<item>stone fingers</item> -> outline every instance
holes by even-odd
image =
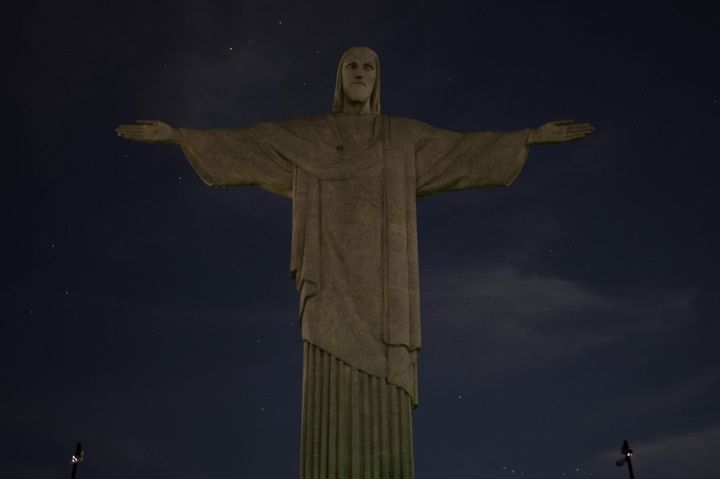
[[[562,135],[562,141],[570,141],[583,138],[589,134],[592,133],[593,129],[592,125],[588,123],[583,123],[579,124],[574,124],[565,126]]]
[[[593,129],[592,125],[588,123],[578,123],[580,124],[575,124],[569,125],[566,127],[566,131],[574,133],[577,132],[591,132]]]
[[[563,141],[571,141],[584,138],[587,134],[585,133],[575,133],[571,134],[568,134],[564,136]]]
[[[131,125],[121,125],[115,130],[119,135],[124,136],[139,136],[143,135],[147,133],[146,127],[135,126]]]
[[[153,141],[156,135],[156,128],[148,125],[121,125],[115,130],[118,136],[131,140],[138,141]]]

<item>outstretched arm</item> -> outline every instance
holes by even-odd
[[[530,145],[545,143],[559,143],[581,139],[593,131],[593,127],[588,123],[574,123],[571,119],[547,123],[535,129],[504,133],[492,132],[457,133],[425,125],[416,139],[416,189],[418,197],[451,190],[505,186],[509,185],[521,171],[528,153]]]
[[[155,120],[136,120],[136,124],[125,125],[121,125],[115,129],[116,133],[121,137],[125,139],[146,143],[172,143],[177,144],[181,143],[181,134],[177,129],[164,122]]]
[[[590,123],[576,123],[572,120],[561,120],[547,123],[535,129],[531,130],[527,142],[528,146],[536,144],[549,143],[561,143],[581,139],[591,133],[594,129]]]
[[[235,128],[218,128],[201,130],[180,128],[175,128],[161,121],[149,120],[137,120],[135,124],[121,125],[115,129],[118,135],[125,139],[146,143],[161,143],[178,144],[194,169],[205,183],[212,186],[256,185],[263,189],[289,197],[292,193],[292,181],[293,169],[284,156],[277,153],[271,146],[279,141],[273,131],[265,132],[259,127]]]

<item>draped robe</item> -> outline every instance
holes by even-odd
[[[181,129],[183,152],[204,182],[212,186],[254,185],[292,199],[292,237],[290,270],[299,292],[301,331],[306,346],[303,417],[303,441],[311,441],[304,463],[305,477],[360,477],[360,471],[370,471],[374,465],[362,465],[362,461],[378,462],[377,471],[399,470],[396,474],[363,477],[412,477],[411,444],[397,438],[398,451],[405,455],[397,464],[379,464],[393,453],[375,451],[384,433],[371,430],[365,439],[354,436],[363,418],[354,418],[358,409],[371,412],[375,406],[387,410],[386,399],[373,399],[375,384],[394,387],[388,398],[401,391],[401,405],[417,406],[417,357],[421,346],[416,211],[416,197],[444,191],[509,185],[518,175],[527,156],[528,129],[510,133],[485,132],[458,133],[436,128],[417,120],[375,115],[370,141],[352,142],[341,128],[338,115],[353,129],[351,115],[329,114],[235,128],[201,130]],[[345,396],[348,402],[348,439],[358,450],[343,461],[341,452],[333,452],[333,439],[325,436],[341,434],[343,417],[334,421],[321,409]],[[327,388],[342,387],[342,374],[347,374],[347,391],[334,398]],[[305,424],[317,416],[317,427]],[[366,398],[355,404],[357,394]],[[394,442],[392,430],[387,441]],[[354,375],[362,372],[362,381]]]

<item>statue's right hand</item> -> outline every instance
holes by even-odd
[[[161,121],[153,120],[136,120],[136,124],[126,125],[121,125],[115,129],[118,135],[125,139],[141,142],[150,143],[176,143],[178,140],[178,131],[166,123]]]

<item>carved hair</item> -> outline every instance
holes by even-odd
[[[352,47],[344,52],[340,59],[337,71],[335,89],[332,110],[333,113],[339,113],[343,111],[344,103],[345,99],[342,76],[343,66],[348,55],[352,52],[358,50],[365,50],[369,52],[375,61],[376,75],[375,81],[370,99],[370,109],[373,114],[380,114],[380,65],[379,58],[376,52],[369,48],[365,47]]]

